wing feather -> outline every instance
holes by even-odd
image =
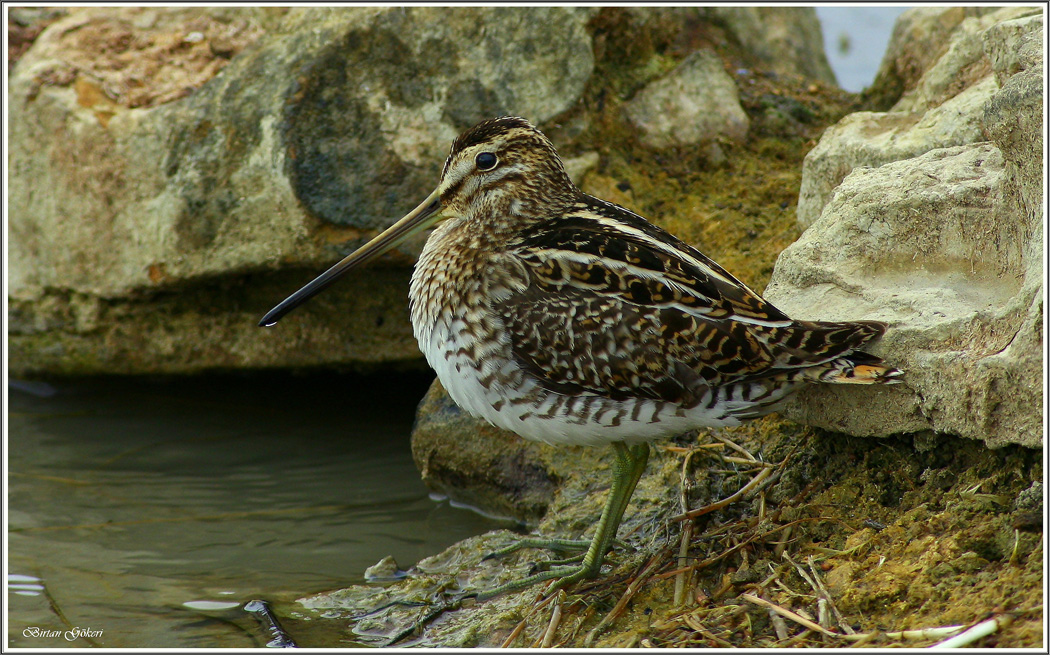
[[[586,196],[572,212],[524,232],[506,251],[527,278],[515,290],[493,304],[509,332],[513,353],[519,364],[551,390],[571,394],[589,392],[618,399],[644,397],[693,407],[708,389],[744,380],[771,376],[786,369],[809,367],[840,356],[882,332],[876,322],[828,324],[794,322],[697,250],[625,209]]]

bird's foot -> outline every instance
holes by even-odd
[[[547,549],[556,552],[586,551],[589,547],[591,542],[587,540],[549,539],[528,537],[521,539],[506,547],[487,554],[483,557],[482,561],[500,558],[525,548]]]
[[[500,586],[494,589],[478,592],[476,598],[479,602],[487,600],[503,594],[522,590],[542,582],[553,580],[554,582],[545,589],[543,597],[548,597],[556,591],[581,580],[596,577],[600,571],[601,563],[588,563],[586,560],[579,564],[563,566],[540,572],[521,579]]]
[[[581,553],[575,556],[567,558],[538,561],[531,564],[529,574],[530,575],[540,572],[551,570],[557,567],[563,567],[581,563],[585,557],[585,553]]]
[[[530,537],[519,540],[508,546],[484,555],[482,561],[500,558],[526,548],[546,549],[555,552],[566,553],[576,551],[577,555],[565,558],[534,562],[531,566],[527,577],[501,586],[489,591],[479,592],[476,597],[478,601],[483,601],[505,593],[521,590],[544,581],[555,580],[553,585],[549,586],[544,595],[546,596],[579,580],[596,577],[600,571],[602,559],[598,559],[589,552],[593,545],[591,540],[552,539]],[[612,544],[627,548],[620,542],[613,540]]]

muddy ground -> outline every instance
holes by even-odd
[[[868,646],[924,646],[944,638],[908,639],[887,637],[881,633],[975,623],[1005,613],[1014,619],[1007,630],[978,642],[981,646],[1038,647],[1043,639],[1042,453],[1018,447],[991,451],[978,443],[925,433],[880,439],[858,438],[808,429],[771,418],[745,427],[701,434],[695,442],[664,448],[662,469],[668,479],[681,470],[677,492],[694,508],[701,508],[742,488],[764,469],[740,462],[749,457],[724,446],[718,437],[730,439],[759,461],[773,464],[779,479],[749,498],[693,520],[684,557],[679,557],[684,523],[669,518],[681,512],[681,502],[669,504],[652,524],[639,530],[641,542],[650,544],[562,611],[562,625],[574,626],[572,618],[591,612],[593,617],[557,639],[566,646],[587,646],[589,631],[613,612],[631,581],[645,580],[606,634],[590,639],[594,646],[832,646],[858,643],[853,638],[827,637],[746,598],[754,596],[818,622],[827,606],[825,627],[837,633],[871,634]],[[513,645],[526,646],[549,624],[550,607],[525,621],[528,627]],[[675,604],[675,584],[683,588]]]
[[[544,644],[567,647],[611,647],[928,646],[949,636],[945,631],[921,635],[886,634],[975,624],[993,617],[1011,623],[975,645],[1036,648],[1043,642],[1043,454],[1019,446],[990,451],[978,442],[925,433],[884,438],[855,438],[796,425],[772,416],[738,428],[702,431],[657,445],[619,531],[623,547],[614,550],[601,577],[544,599],[542,586],[479,603],[457,603],[463,592],[488,589],[522,577],[550,554],[527,549],[499,560],[483,559],[519,536],[504,530],[475,537],[408,568],[408,577],[396,583],[362,585],[304,599],[286,609],[289,632],[305,643],[319,639],[328,645],[361,646],[529,647]],[[563,463],[552,466],[563,479],[535,533],[550,537],[590,537],[610,480],[608,449],[557,449],[576,460],[576,471],[565,476]]]

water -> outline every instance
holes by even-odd
[[[101,379],[59,384],[53,396],[11,390],[9,421],[9,492],[8,645],[24,647],[100,646],[111,647],[250,647],[264,645],[269,638],[240,607],[256,597],[274,602],[279,615],[299,597],[363,582],[364,569],[389,554],[405,567],[463,538],[508,525],[430,498],[410,457],[409,434],[415,406],[430,381],[424,376],[352,378],[334,375],[305,377],[277,374],[251,377],[217,377],[169,380]],[[339,645],[342,635],[338,626],[286,625],[301,645]]]
[[[896,18],[910,7],[900,6],[881,7],[875,6],[817,6],[816,11],[821,23],[826,53],[841,88],[854,92],[860,92],[872,83],[888,44]]]

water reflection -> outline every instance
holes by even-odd
[[[137,647],[262,646],[267,638],[238,606],[255,597],[285,603],[311,593],[362,582],[365,569],[391,554],[404,568],[456,541],[498,526],[499,522],[430,499],[411,460],[408,437],[415,405],[429,383],[426,377],[275,376],[217,377],[169,380],[105,379],[55,384],[51,395],[12,389],[9,395],[9,574],[9,646],[35,647],[74,645]],[[72,639],[40,637],[55,631],[64,634],[77,627],[91,630]],[[36,638],[24,629],[39,628]]]

